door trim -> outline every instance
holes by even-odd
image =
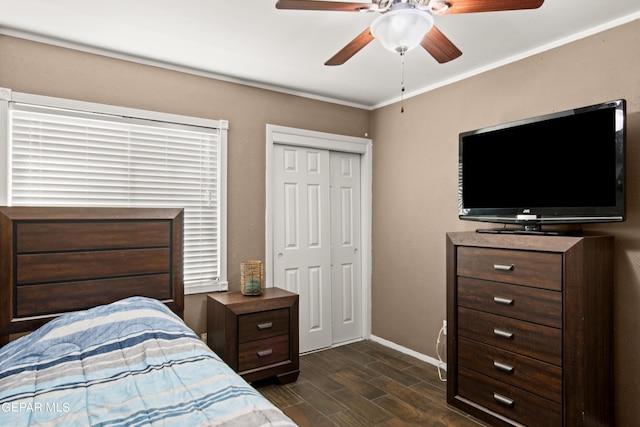
[[[273,218],[274,202],[273,187],[274,183],[273,146],[277,144],[321,149],[340,152],[356,153],[361,155],[361,247],[362,261],[361,265],[362,285],[362,330],[363,338],[369,339],[371,335],[371,298],[372,240],[372,139],[355,137],[266,124],[266,201],[265,224],[265,263],[266,287],[273,287],[274,283],[272,267],[274,259],[273,242]]]

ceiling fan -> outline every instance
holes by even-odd
[[[440,63],[446,63],[460,56],[462,52],[434,25],[434,15],[456,14],[526,9],[534,9],[541,6],[545,0],[374,0],[370,3],[341,2],[316,0],[277,0],[276,9],[310,10],[352,12],[377,12],[381,14],[371,25],[325,63],[330,66],[343,64],[373,40],[377,38],[387,49],[398,52],[402,55],[419,44]]]

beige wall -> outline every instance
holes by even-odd
[[[265,125],[269,123],[362,137],[367,131],[374,140],[372,323],[374,335],[435,358],[435,338],[445,316],[445,231],[476,229],[481,224],[458,221],[456,206],[457,165],[457,135],[461,131],[617,98],[628,99],[628,219],[625,223],[584,227],[616,235],[615,294],[615,360],[618,426],[633,425],[640,416],[640,407],[634,403],[640,392],[640,245],[640,202],[637,197],[640,185],[640,171],[633,168],[640,151],[640,69],[640,22],[635,22],[404,101],[406,113],[400,114],[398,105],[368,111],[306,99],[45,45],[0,35],[0,85],[17,91],[211,118],[229,120],[229,277],[232,287],[237,289],[239,262],[245,259],[264,258],[265,158]],[[198,332],[204,331],[204,297],[187,297],[186,322]]]
[[[372,135],[374,143],[373,184],[373,334],[425,354],[435,356],[435,340],[445,314],[445,231],[469,230],[491,226],[457,220],[457,174],[458,136],[460,132],[532,116],[619,98],[627,98],[628,117],[627,222],[616,224],[587,226],[583,228],[615,235],[615,380],[617,425],[635,426],[640,418],[640,406],[636,403],[640,392],[640,256],[640,170],[637,166],[640,155],[640,50],[640,20],[626,25],[479,75],[405,101],[405,114],[400,114],[397,104],[372,112]]]

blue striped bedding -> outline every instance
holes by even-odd
[[[182,321],[160,302],[148,298],[134,297],[111,304],[59,317],[30,334],[8,344],[0,350],[0,426],[20,427],[25,426],[211,426],[296,426],[293,422],[222,362]]]

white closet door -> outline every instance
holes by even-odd
[[[331,333],[331,274],[330,259],[331,253],[330,242],[329,151],[291,146],[274,145],[274,158],[274,285],[299,294],[300,352],[306,352],[330,346],[332,342]]]
[[[361,185],[360,164],[360,155],[351,153],[331,152],[330,156],[331,174],[331,235],[332,293],[332,344],[362,338],[362,308],[361,259],[360,189]]]

